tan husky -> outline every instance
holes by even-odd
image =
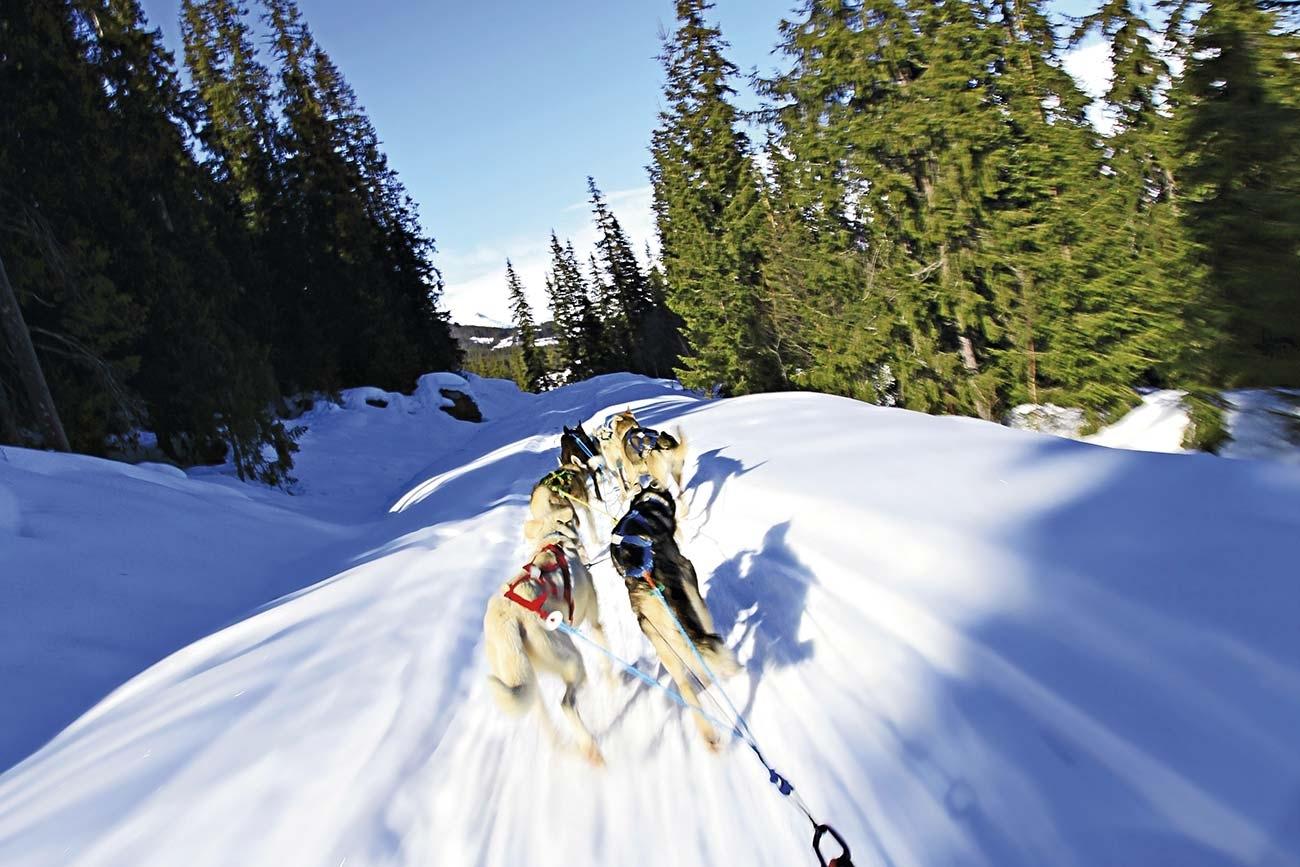
[[[580,555],[573,505],[537,493],[548,490],[540,484],[534,491],[525,532],[534,554],[518,575],[505,582],[489,600],[483,623],[491,689],[500,706],[509,713],[523,715],[539,702],[535,671],[547,671],[559,676],[566,686],[560,705],[582,753],[592,764],[603,765],[603,757],[595,740],[576,709],[576,694],[587,678],[583,661],[572,637],[553,625],[560,620],[575,628],[590,622],[597,642],[608,645],[598,618],[598,604],[593,580]],[[563,742],[555,725],[544,709],[538,707],[545,728],[557,744]]]
[[[686,437],[679,426],[673,434],[641,427],[632,412],[628,410],[613,416],[600,438],[601,449],[606,465],[619,480],[625,494],[632,494],[645,487],[644,481],[651,480],[666,491],[670,477],[675,484],[679,495],[682,491],[682,478],[687,450]]]

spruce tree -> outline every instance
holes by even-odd
[[[108,436],[126,432],[139,423],[142,410],[126,384],[139,366],[134,346],[144,329],[145,309],[107,271],[115,253],[109,239],[120,220],[131,218],[118,212],[118,201],[131,181],[114,173],[121,155],[104,86],[89,62],[94,24],[76,3],[59,0],[15,0],[0,9],[0,31],[6,40],[0,56],[0,240],[0,254],[69,443],[75,451],[103,453]],[[40,401],[26,402],[24,389],[10,387],[16,413],[30,420],[45,410]],[[12,383],[19,370],[0,352],[0,374]]]
[[[1135,400],[1132,384],[1163,384],[1194,375],[1195,348],[1204,342],[1204,324],[1199,297],[1203,276],[1189,258],[1189,241],[1179,217],[1173,120],[1165,110],[1170,69],[1151,41],[1152,27],[1130,0],[1106,0],[1096,13],[1084,18],[1073,33],[1075,41],[1095,29],[1109,40],[1113,79],[1103,99],[1115,128],[1105,141],[1108,153],[1102,175],[1094,185],[1094,200],[1088,207],[1090,231],[1079,249],[1080,281],[1069,310],[1070,325],[1058,339],[1062,378],[1073,385],[1078,403],[1102,421]]]
[[[507,259],[507,286],[514,322],[517,329],[523,367],[523,375],[527,390],[536,392],[543,389],[547,374],[547,370],[543,353],[536,346],[536,331],[531,309],[521,284],[511,262]]]
[[[735,394],[784,388],[787,379],[775,349],[775,333],[764,289],[760,230],[765,217],[758,174],[751,161],[747,137],[739,130],[729,82],[737,70],[723,55],[725,45],[718,30],[703,20],[710,5],[702,0],[677,0],[677,30],[666,39],[661,57],[666,73],[665,106],[652,139],[650,172],[669,304],[682,319],[689,352],[678,373],[687,386]]]
[[[570,241],[564,248],[560,246],[557,236],[552,232],[550,241],[551,269],[547,277],[547,286],[559,347],[559,354],[570,374],[570,380],[575,381],[608,371],[608,360],[603,351],[604,332],[595,311]]]
[[[768,280],[781,355],[798,384],[885,404],[902,400],[920,409],[944,406],[943,391],[935,382],[935,350],[925,335],[932,317],[930,295],[906,275],[918,270],[900,227],[915,194],[915,180],[907,160],[910,149],[897,124],[910,116],[906,104],[909,89],[924,67],[912,13],[902,3],[873,1],[860,4],[815,1],[804,5],[802,19],[780,22],[780,49],[790,66],[787,74],[763,83],[775,134],[766,148],[772,179]]]
[[[1185,224],[1194,244],[1193,257],[1206,272],[1211,318],[1224,326],[1205,354],[1211,377],[1224,384],[1300,384],[1300,292],[1296,266],[1300,258],[1300,71],[1300,46],[1293,17],[1287,17],[1286,4],[1245,0],[1209,3],[1192,23],[1177,100],[1180,114],[1181,201]]]

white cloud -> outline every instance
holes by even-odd
[[[523,285],[535,318],[540,321],[550,318],[545,286],[545,276],[550,267],[549,241],[551,226],[540,226],[526,237],[489,241],[467,251],[447,250],[435,259],[446,283],[440,306],[450,311],[453,321],[467,322],[479,315],[498,320],[511,321],[506,285],[505,260],[510,259]],[[651,206],[651,187],[606,192],[605,197],[640,256],[647,241],[657,247]],[[562,243],[571,238],[585,273],[587,257],[594,249],[596,231],[585,202],[564,209],[565,218],[553,226]]]

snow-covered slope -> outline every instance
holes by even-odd
[[[790,393],[707,403],[647,379],[605,377],[534,397],[475,380],[487,421],[476,427],[396,405],[319,413],[304,444],[303,494],[284,507],[273,493],[250,494],[247,509],[277,512],[267,526],[291,526],[315,577],[329,577],[171,655],[119,688],[33,756],[0,777],[0,863],[30,865],[617,865],[812,864],[808,828],[739,744],[711,756],[680,709],[634,679],[592,677],[579,702],[610,763],[601,771],[551,747],[534,727],[502,717],[484,688],[480,625],[485,600],[521,563],[520,527],[528,488],[552,463],[560,425],[631,406],[648,425],[684,427],[692,443],[683,549],[695,562],[718,623],[745,667],[727,686],[773,762],[853,845],[857,865],[1300,865],[1300,642],[1294,540],[1300,537],[1300,467],[1114,450],[957,418],[935,418],[823,396]],[[99,539],[73,507],[82,494],[44,486],[0,462],[0,545],[35,536],[47,548],[85,544],[85,559],[116,566],[115,534],[150,543],[130,520],[152,508],[168,514],[153,544],[189,549],[195,560],[261,559],[232,538],[164,540],[190,527],[177,502],[92,483],[123,529]],[[607,562],[595,567],[614,650],[656,670]],[[158,494],[193,499],[198,527],[227,493],[211,483],[173,479]],[[103,468],[62,468],[70,485]]]

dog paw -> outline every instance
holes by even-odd
[[[706,748],[713,754],[720,754],[722,750],[722,739],[715,733],[711,733],[704,736]]]

